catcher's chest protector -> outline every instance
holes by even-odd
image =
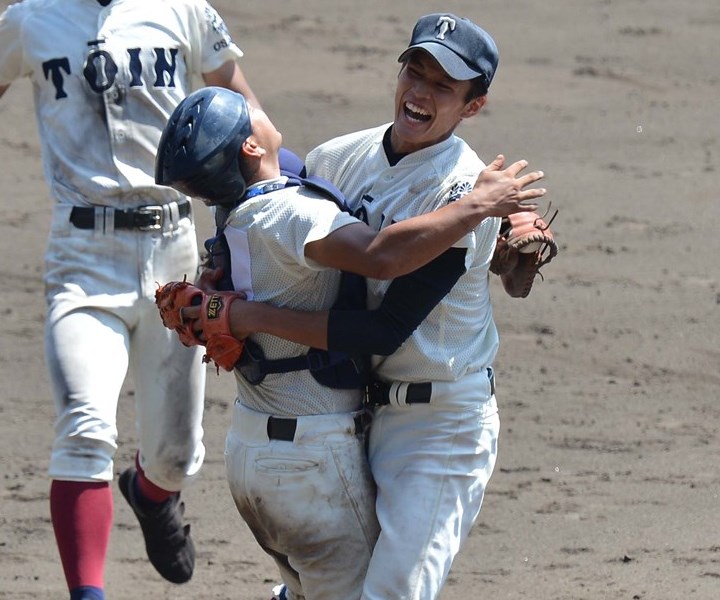
[[[274,360],[265,359],[261,347],[248,339],[238,367],[246,380],[253,384],[259,384],[268,373],[281,373],[307,369],[319,383],[328,387],[339,389],[363,389],[369,380],[370,360],[365,356],[353,356],[340,352],[310,348],[306,355]],[[204,245],[209,254],[208,267],[223,269],[223,278],[216,284],[219,291],[233,291],[231,256],[229,245],[221,227],[214,238],[205,241]],[[366,306],[366,279],[354,273],[342,272],[337,299],[331,308],[335,310],[364,310]],[[335,202],[343,211],[350,212],[343,195],[332,183],[317,177],[301,177],[291,172],[283,171],[283,175],[289,176],[285,186],[305,186],[320,192],[324,197]],[[270,184],[262,188],[251,190],[244,199],[279,189],[278,184]]]

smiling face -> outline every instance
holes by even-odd
[[[460,81],[450,78],[431,55],[422,50],[416,50],[409,55],[398,76],[395,99],[395,118],[391,134],[391,140],[393,151],[400,154],[407,154],[435,144],[449,137],[463,118],[467,118],[476,114],[486,102],[486,96],[477,97],[467,102],[466,98],[471,88],[471,81]]]

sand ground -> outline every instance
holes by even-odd
[[[509,299],[497,285],[492,292],[502,343],[496,366],[503,427],[499,461],[475,529],[455,564],[442,598],[565,600],[720,598],[720,442],[717,435],[720,422],[720,277],[716,231],[720,208],[717,194],[720,75],[717,50],[720,10],[717,0],[557,0],[553,2],[324,0],[215,1],[246,56],[242,66],[265,108],[284,134],[286,145],[302,153],[331,136],[392,120],[396,59],[419,15],[442,10],[471,17],[494,34],[502,60],[485,111],[459,131],[487,162],[500,152],[545,170],[550,200],[561,211],[553,226],[562,251],[527,300]],[[42,263],[50,206],[42,175],[29,84],[19,81],[0,102],[0,276],[0,340],[0,446],[3,466],[0,490],[0,598],[66,598],[66,593],[48,514],[46,473],[53,415],[42,349],[43,296]],[[206,421],[207,464],[200,479],[184,496],[199,553],[195,578],[183,587],[164,583],[146,561],[139,527],[115,487],[116,515],[107,570],[107,595],[114,600],[144,598],[266,600],[277,573],[237,515],[225,486],[222,447],[233,395],[232,377],[209,374]],[[119,472],[135,452],[131,376],[121,402]],[[208,215],[200,209],[197,234],[203,239],[211,233]]]

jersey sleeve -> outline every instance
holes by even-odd
[[[333,202],[325,199],[303,198],[296,206],[288,220],[289,230],[288,243],[292,245],[292,250],[297,257],[300,264],[314,270],[322,270],[328,268],[305,256],[305,246],[315,241],[323,239],[335,231],[347,225],[358,223],[358,219],[343,211]]]
[[[300,192],[298,187],[288,187],[269,196],[254,198],[247,200],[229,216],[227,226],[248,230],[259,247],[264,247],[266,252],[274,256],[277,262],[286,264],[289,268],[294,264],[315,271],[322,271],[329,268],[305,257],[305,248],[307,244],[324,238],[341,227],[359,222],[356,218],[340,209],[336,203],[306,190]]]
[[[9,6],[0,16],[0,85],[8,85],[20,77],[29,75],[29,69],[24,65],[23,54],[23,47],[22,26],[24,15],[22,2]]]
[[[194,5],[193,25],[195,56],[193,67],[195,74],[200,75],[214,71],[230,60],[239,60],[244,54],[234,42],[224,21],[216,9],[204,0],[198,0]]]

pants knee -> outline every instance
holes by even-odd
[[[100,439],[76,436],[67,438],[60,438],[55,441],[51,456],[48,470],[50,478],[54,479],[76,481],[111,481],[113,477],[113,459],[117,446],[112,442]]]
[[[200,444],[190,456],[185,452],[162,451],[156,454],[148,454],[140,451],[139,464],[148,479],[157,486],[169,491],[179,491],[197,476],[204,458],[204,446]]]

